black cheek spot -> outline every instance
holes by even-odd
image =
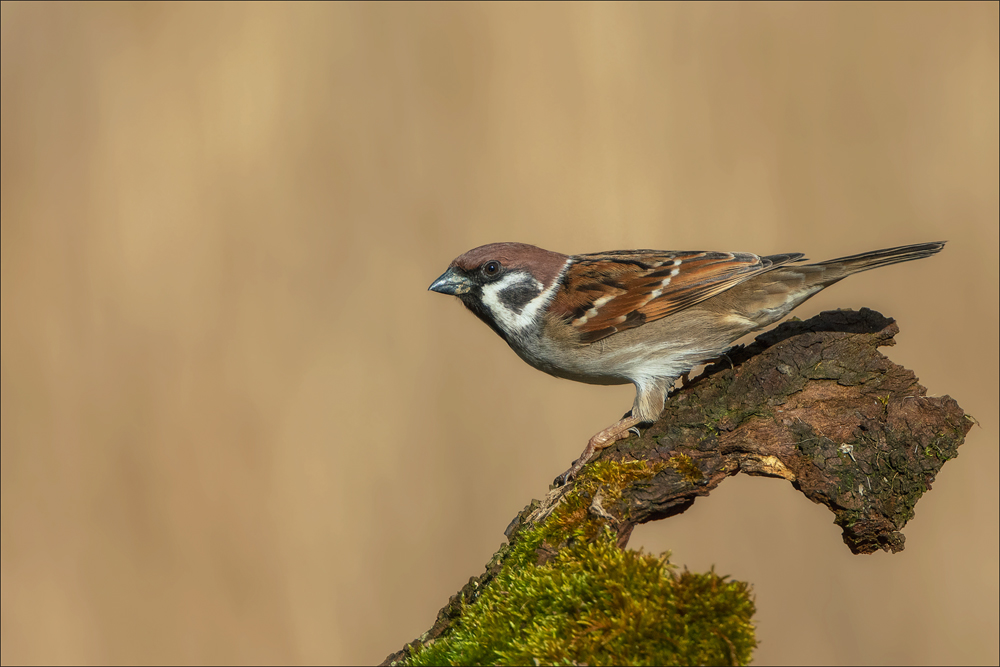
[[[521,284],[509,287],[499,292],[498,297],[501,303],[510,309],[516,314],[520,314],[525,306],[540,294],[541,290],[534,286]]]

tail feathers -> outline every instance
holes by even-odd
[[[873,251],[834,259],[814,264],[814,266],[840,269],[846,275],[902,262],[925,258],[935,254],[942,250],[946,242],[931,242],[897,247]]]
[[[728,301],[720,303],[744,316],[759,328],[778,321],[796,307],[823,289],[852,274],[896,263],[929,257],[944,248],[944,242],[934,242],[878,250],[816,263],[779,265],[775,270],[766,271],[725,293],[729,295]],[[777,265],[781,259],[790,255],[772,257]]]

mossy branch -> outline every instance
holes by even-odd
[[[434,626],[422,637],[384,661],[517,663],[532,659],[553,662],[684,664],[746,663],[755,644],[749,619],[754,607],[747,586],[708,574],[696,582],[671,573],[665,560],[644,556],[609,560],[596,579],[578,585],[618,591],[595,611],[587,601],[600,597],[595,589],[574,591],[562,584],[558,599],[551,599],[553,568],[568,570],[597,556],[589,551],[608,541],[623,549],[635,525],[681,513],[725,479],[738,473],[785,478],[808,498],[831,509],[853,554],[903,550],[902,527],[914,516],[914,506],[946,461],[953,458],[973,422],[950,396],[929,397],[912,372],[889,361],[877,348],[893,345],[898,325],[873,310],[825,312],[807,321],[790,321],[758,337],[754,344],[734,350],[670,397],[661,418],[638,438],[629,438],[603,451],[572,484],[551,490],[542,501],[534,500],[512,521],[506,532],[509,540],[494,556],[483,575],[474,578],[442,609]],[[638,631],[628,580],[644,578],[643,598],[663,600],[654,617],[653,645],[623,638]],[[545,599],[544,609],[564,609],[551,620],[524,617],[524,597]],[[713,609],[712,630],[698,631],[698,618],[677,610]],[[505,603],[513,595],[519,600],[517,621]],[[624,654],[612,647],[621,644],[634,654]],[[588,607],[574,616],[565,608]],[[655,579],[661,597],[650,594]],[[497,646],[485,645],[502,633]]]

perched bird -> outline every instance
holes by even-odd
[[[478,247],[456,258],[428,290],[456,296],[499,335],[528,364],[554,376],[594,384],[635,384],[637,394],[632,408],[625,417],[593,436],[574,465],[556,480],[557,485],[570,481],[596,452],[625,437],[638,424],[657,421],[674,382],[698,364],[721,356],[741,336],[776,322],[814,294],[853,273],[934,255],[945,245],[937,242],[874,251],[806,265],[800,252],[762,257],[751,253],[688,251],[629,250],[569,256],[521,243],[496,243]]]

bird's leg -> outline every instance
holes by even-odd
[[[575,478],[584,465],[599,451],[611,445],[616,441],[628,438],[628,431],[644,420],[630,414],[592,437],[580,456],[566,472],[555,479],[555,486],[563,486]]]

